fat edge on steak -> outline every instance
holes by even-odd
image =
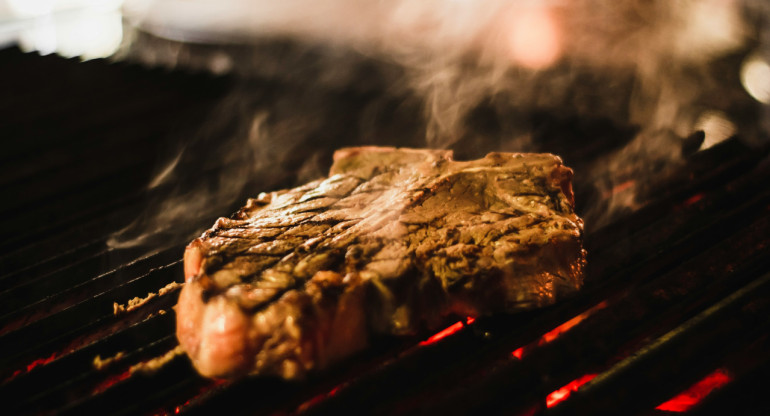
[[[213,227],[188,245],[184,257],[185,282],[176,308],[178,340],[200,374],[212,377],[236,377],[248,374],[276,375],[290,380],[325,367],[366,347],[372,336],[411,334],[422,328],[436,328],[448,314],[475,316],[546,306],[581,288],[586,254],[582,247],[583,223],[575,214],[570,171],[557,156],[546,154],[491,153],[479,160],[453,161],[451,151],[368,147],[338,149],[329,177],[292,189],[260,194],[230,218],[219,218]]]

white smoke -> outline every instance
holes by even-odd
[[[338,0],[127,0],[123,9],[129,23],[158,37],[175,41],[156,49],[135,48],[129,55],[150,64],[203,66],[214,73],[248,71],[262,77],[286,78],[301,85],[321,85],[328,89],[363,88],[360,73],[371,68],[360,63],[367,59],[376,61],[388,95],[403,96],[405,91],[419,99],[423,126],[413,126],[423,139],[381,143],[383,122],[367,124],[366,118],[378,117],[381,101],[371,103],[347,123],[359,123],[360,143],[454,148],[461,140],[472,144],[474,135],[485,135],[473,123],[474,111],[486,107],[501,127],[495,151],[550,151],[536,144],[523,113],[539,110],[612,120],[618,124],[638,127],[639,132],[627,146],[605,156],[581,174],[593,181],[600,195],[610,195],[608,202],[589,212],[597,223],[611,219],[613,211],[637,208],[633,193],[615,195],[612,191],[635,177],[678,163],[680,156],[679,141],[705,125],[704,116],[724,113],[702,97],[719,90],[722,80],[711,71],[710,63],[744,46],[748,39],[743,0],[637,0],[617,1],[591,0],[552,1],[544,0],[404,0],[382,1]],[[162,204],[169,209],[184,206],[209,213],[212,207],[222,216],[221,201],[231,200],[272,161],[290,158],[292,150],[305,143],[320,150],[318,131],[331,115],[312,106],[325,106],[322,97],[295,94],[296,104],[279,101],[280,107],[301,104],[306,111],[300,116],[275,115],[275,108],[235,104],[241,126],[223,140],[220,166],[230,164],[220,182],[224,190],[204,189],[178,193],[181,197]],[[258,46],[253,56],[227,54],[227,45],[264,45],[265,39],[295,39],[299,44],[324,45],[322,53],[260,54]],[[298,164],[297,180],[323,174],[321,167],[329,149]],[[202,65],[194,61],[186,43],[211,44]],[[169,169],[159,171],[159,180],[175,180],[174,170],[185,169],[178,157]],[[162,228],[174,214],[156,216],[148,221]],[[724,130],[705,133],[708,144],[725,137]],[[229,97],[230,101],[249,102],[247,90]]]

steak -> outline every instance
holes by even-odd
[[[365,348],[373,336],[410,334],[442,324],[448,315],[476,316],[541,307],[575,292],[581,287],[586,254],[582,247],[583,225],[573,208],[572,173],[557,156],[546,154],[491,153],[479,160],[453,161],[451,151],[364,147],[337,150],[329,177],[292,189],[260,194],[230,218],[219,218],[213,227],[188,245],[184,257],[185,284],[177,306],[177,337],[202,376],[233,377],[249,374],[269,374],[291,379],[325,367]]]

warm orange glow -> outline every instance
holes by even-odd
[[[525,352],[529,352],[538,345],[542,345],[551,342],[557,338],[562,334],[570,330],[591,315],[597,311],[607,307],[609,303],[606,301],[602,301],[589,309],[565,322],[546,333],[537,341],[519,348],[511,352],[512,356],[517,359],[522,359]]]
[[[344,383],[343,384],[336,386],[329,391],[325,393],[319,394],[305,401],[305,402],[298,406],[297,411],[298,413],[302,413],[324,401],[324,400],[337,394],[342,387]]]
[[[54,352],[49,357],[37,359],[32,362],[28,364],[26,368],[27,372],[31,371],[34,368],[38,366],[47,364],[54,360],[56,358],[57,354],[58,353]]]
[[[525,67],[536,69],[542,69],[554,63],[561,56],[561,34],[552,12],[544,7],[533,7],[529,9],[523,8],[517,8],[511,12],[506,22],[508,47],[512,60]]]
[[[461,321],[459,321],[454,324],[435,334],[424,341],[420,342],[419,345],[422,346],[429,345],[434,343],[461,330],[464,326],[464,323]]]
[[[604,195],[606,197],[620,193],[632,188],[636,185],[634,180],[629,180],[624,182],[623,182],[614,186],[613,187],[610,191],[608,195]]]
[[[13,372],[11,376],[8,377],[5,381],[11,380],[16,377],[25,372],[29,372],[36,367],[47,364],[57,358],[58,354],[57,352],[53,352],[49,357],[41,358],[35,360],[28,364],[25,369],[20,369]]]
[[[687,199],[684,203],[685,206],[690,206],[696,203],[702,199],[703,199],[704,195],[703,193],[699,193],[694,195]]]
[[[543,335],[539,341],[539,345],[551,342],[557,338],[562,334],[568,331],[577,325],[589,316],[601,309],[607,307],[607,301],[603,301],[598,304],[558,326],[552,330]]]
[[[132,374],[130,370],[126,370],[125,372],[115,375],[109,377],[101,383],[94,388],[93,393],[94,395],[99,394],[105,391],[115,384],[121,381],[128,379]]]
[[[546,406],[550,408],[565,400],[570,396],[572,392],[577,391],[582,386],[590,381],[598,375],[596,374],[587,374],[572,381],[561,388],[550,393],[546,398]]]
[[[459,321],[444,329],[433,335],[427,339],[419,343],[418,345],[423,346],[432,344],[461,330],[465,325],[470,325],[475,322],[475,318],[468,316],[465,323]]]
[[[187,406],[194,400],[195,400],[201,396],[205,393],[214,389],[224,384],[228,384],[230,382],[225,379],[214,379],[212,383],[201,387],[193,397],[187,400],[182,404],[175,407],[174,412],[176,414],[178,414]]]
[[[656,407],[657,410],[673,412],[686,412],[697,404],[714,390],[723,386],[730,382],[731,378],[725,369],[718,369],[708,375],[693,385],[683,392]]]
[[[328,395],[324,393],[325,394],[320,394],[313,397],[309,399],[303,403],[297,408],[297,412],[300,413],[304,412],[322,402]]]

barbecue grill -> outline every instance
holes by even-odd
[[[453,317],[442,331],[403,338],[385,338],[338,366],[297,383],[262,377],[232,381],[204,379],[197,375],[185,355],[174,354],[176,286],[158,294],[168,283],[184,281],[181,258],[188,235],[184,233],[143,244],[111,246],[106,242],[142,214],[153,198],[175,192],[173,181],[146,189],[181,137],[194,136],[201,124],[241,82],[236,76],[161,69],[98,60],[82,63],[52,56],[37,56],[11,48],[0,51],[3,143],[0,183],[4,190],[0,292],[0,395],[6,414],[386,414],[636,414],[768,412],[770,406],[762,395],[770,364],[770,147],[738,135],[698,152],[703,133],[695,132],[682,147],[685,162],[644,181],[628,182],[611,190],[614,195],[645,187],[639,208],[618,214],[606,227],[588,227],[586,246],[589,256],[586,286],[578,296],[548,308],[511,315],[479,318]],[[575,128],[575,120],[560,120],[557,126],[582,131],[585,147],[550,142],[569,164],[588,166],[586,147],[607,145],[607,137],[633,134],[602,120]],[[280,161],[286,169],[260,182],[220,208],[217,216],[232,212],[248,195],[305,179],[291,169],[302,164],[295,159]],[[351,111],[371,99],[371,88],[352,91],[331,88],[322,94],[331,107]],[[361,143],[353,130],[340,127],[327,133],[330,141],[309,147],[326,161],[335,147]],[[611,198],[593,191],[576,170],[577,204]],[[265,100],[297,86],[249,79]],[[156,294],[130,310],[118,310],[135,297],[144,298]],[[407,115],[398,126],[410,132],[417,123]],[[213,222],[213,215],[187,227],[194,231]],[[409,135],[382,144],[409,145]],[[390,109],[387,117],[398,118],[404,109]]]

